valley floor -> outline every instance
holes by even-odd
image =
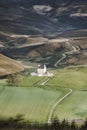
[[[0,80],[0,118],[4,118],[13,117],[17,115],[18,114],[23,115],[25,119],[31,121],[31,122],[36,121],[43,122],[47,122],[51,111],[54,105],[63,97],[68,93],[71,88],[73,91],[71,94],[58,104],[55,109],[53,113],[52,118],[54,117],[58,117],[60,120],[64,119],[64,118],[69,120],[70,121],[74,119],[78,121],[78,120],[82,119],[83,121],[87,116],[87,78],[86,80],[87,74],[87,68],[85,67],[78,67],[76,68],[70,68],[51,70],[54,74],[55,75],[52,79],[51,77],[50,79],[46,85],[40,85],[48,78],[44,77],[32,77],[28,75],[23,77],[19,87],[11,87],[7,86],[6,81],[7,80]]]

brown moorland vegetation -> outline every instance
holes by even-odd
[[[0,76],[3,76],[8,75],[14,73],[20,72],[24,70],[24,69],[23,65],[10,58],[8,58],[8,57],[1,54],[0,55]]]

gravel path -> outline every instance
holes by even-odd
[[[52,118],[56,109],[60,103],[70,95],[73,91],[71,88],[68,93],[59,100],[58,101],[56,104],[55,103],[51,110],[50,115],[49,115],[47,123],[51,123]]]
[[[69,92],[56,102],[53,106],[50,112],[47,123],[49,124],[50,122],[51,124],[52,118],[56,109],[60,103],[70,95],[73,91],[72,89],[69,89]],[[39,84],[40,85],[46,85],[49,80],[51,79],[49,78],[46,79],[46,80]]]

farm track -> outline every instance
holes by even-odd
[[[48,124],[52,122],[52,118],[56,109],[60,103],[64,100],[70,95],[72,95],[70,94],[74,91],[71,89],[69,89],[69,92],[59,100],[58,101],[52,108],[49,116],[48,119],[47,124],[48,122]]]
[[[47,83],[50,79],[51,78],[48,78],[39,85],[46,85]]]
[[[25,47],[29,47],[42,45],[47,44],[44,42],[36,42],[38,43],[34,43],[22,45],[18,47],[15,47],[15,49],[20,49]]]
[[[56,109],[60,103],[64,100],[70,95],[72,95],[70,94],[74,91],[71,89],[69,89],[69,92],[57,101],[53,106],[50,112],[47,122],[48,124],[52,122],[52,118]],[[47,78],[46,80],[41,83],[40,82],[39,80],[38,85],[42,85],[43,86],[47,84],[47,82],[52,78]]]
[[[51,79],[49,78],[50,77],[46,78],[40,80],[33,84],[34,86],[38,85],[36,86],[41,86],[39,85],[43,86],[47,84],[47,82]]]

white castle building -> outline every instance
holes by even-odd
[[[31,76],[45,76],[52,77],[53,75],[53,73],[49,73],[47,70],[47,69],[46,65],[38,65],[38,67],[36,71],[37,72],[33,72],[32,71]]]

